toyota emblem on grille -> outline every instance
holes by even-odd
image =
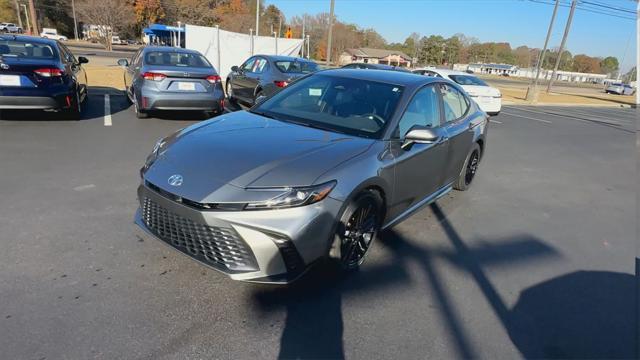
[[[7,70],[11,67],[8,64],[4,63],[0,63],[0,68],[4,70]]]
[[[177,174],[173,175],[168,178],[168,184],[172,186],[181,186],[183,182],[183,178],[181,175]]]

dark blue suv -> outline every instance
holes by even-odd
[[[80,119],[82,111],[82,105],[87,98],[87,76],[81,65],[89,61],[83,57],[77,58],[62,44],[55,40],[41,38],[29,36],[7,35],[0,35],[0,109],[35,109],[61,111],[66,112],[68,117],[74,119]]]

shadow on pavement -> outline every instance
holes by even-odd
[[[634,276],[629,274],[599,271],[578,271],[549,280],[524,290],[509,315],[508,330],[512,341],[526,358],[622,359],[636,358],[635,349],[638,334],[636,328],[636,299],[635,292],[636,280]]]

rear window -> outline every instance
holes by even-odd
[[[449,75],[450,78],[457,83],[461,85],[472,85],[483,86],[487,86],[489,85],[482,80],[474,76],[464,75]]]
[[[275,65],[281,72],[286,73],[310,73],[314,72],[318,70],[318,65],[312,62],[300,61],[276,61]]]
[[[25,41],[7,40],[0,39],[0,55],[4,57],[31,58],[40,59],[54,59],[58,56],[56,50],[50,45],[43,43]]]
[[[201,67],[205,68],[212,67],[205,57],[199,54],[188,53],[168,52],[153,51],[147,53],[145,56],[145,63],[148,65],[165,66],[188,67]]]

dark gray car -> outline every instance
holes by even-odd
[[[193,125],[158,141],[141,170],[142,180],[138,190],[140,205],[135,222],[145,231],[185,254],[238,280],[260,282],[291,282],[319,259],[331,257],[346,270],[355,269],[362,263],[379,230],[392,227],[453,189],[466,190],[472,182],[486,145],[487,117],[459,86],[448,80],[398,72],[342,69],[321,71],[299,80],[247,111],[224,114],[216,119]]]
[[[134,110],[139,118],[147,117],[149,112],[155,110],[192,110],[203,111],[211,115],[219,113],[224,109],[224,94],[220,77],[215,69],[204,56],[197,51],[170,47],[144,47],[135,53],[131,59],[118,59],[118,64],[125,67],[124,81],[128,98],[134,105]]]
[[[296,79],[319,70],[317,64],[311,61],[301,58],[283,56],[255,55],[248,59],[241,66],[232,66],[232,71],[227,78],[225,88],[227,96],[230,101],[239,101],[248,105],[253,105],[258,97],[263,96],[270,96]]]

